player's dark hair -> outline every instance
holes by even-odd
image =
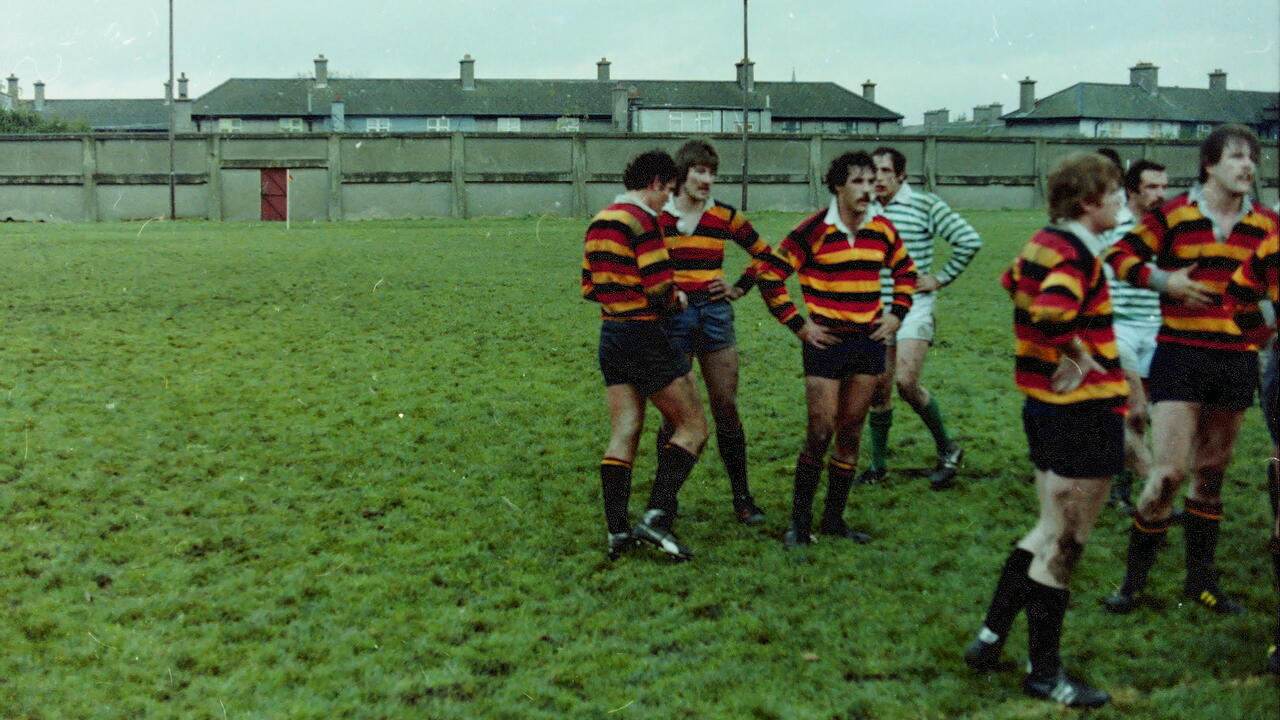
[[[1131,194],[1138,194],[1142,180],[1142,173],[1147,171],[1162,172],[1167,171],[1165,166],[1150,160],[1142,159],[1133,163],[1125,174],[1124,179],[1124,186],[1127,192]]]
[[[902,152],[894,148],[886,146],[881,146],[870,152],[873,158],[883,155],[889,156],[895,175],[900,176],[904,175],[906,166],[906,157]]]
[[[626,167],[623,174],[623,185],[626,190],[638,190],[647,188],[657,177],[664,184],[670,182],[676,178],[677,172],[676,166],[670,155],[664,151],[658,149],[654,149],[635,156]]]
[[[834,195],[838,186],[845,184],[849,177],[852,168],[860,168],[874,172],[875,166],[870,155],[864,151],[845,152],[831,162],[824,179],[829,191]]]
[[[679,148],[675,156],[674,161],[677,167],[677,175],[678,185],[682,186],[687,179],[688,171],[695,166],[705,166],[713,173],[717,173],[719,160],[717,152],[711,144],[705,140],[699,139],[694,139],[687,142]]]
[[[1101,155],[1107,158],[1116,165],[1116,166],[1123,174],[1124,170],[1124,164],[1118,152],[1109,147],[1098,148],[1096,152]]]
[[[1235,139],[1248,145],[1251,159],[1257,164],[1260,158],[1260,144],[1256,135],[1246,126],[1238,124],[1225,124],[1212,131],[1201,144],[1199,150],[1199,182],[1204,183],[1208,178],[1207,167],[1215,165],[1221,160],[1222,154],[1228,144]]]
[[[1121,182],[1120,170],[1108,159],[1097,153],[1077,152],[1066,156],[1058,162],[1048,176],[1049,217],[1051,221],[1076,219],[1084,214],[1083,202],[1097,203],[1107,193],[1119,189]]]

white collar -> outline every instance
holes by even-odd
[[[1100,249],[1106,246],[1105,237],[1094,233],[1090,231],[1078,220],[1070,220],[1062,223],[1061,228],[1073,234],[1086,245],[1089,250],[1096,255]]]
[[[658,218],[658,213],[645,204],[625,193],[615,196],[614,204],[628,204],[633,205],[642,209],[648,214],[654,218]]]
[[[904,203],[908,201],[914,193],[914,192],[908,182],[904,180],[900,185],[899,189],[886,205],[896,203]]]
[[[854,234],[845,224],[840,216],[837,199],[833,195],[827,214],[823,221],[827,224],[835,227],[851,239],[853,238]],[[872,205],[869,205],[867,211],[863,213],[862,220],[857,229],[860,229],[866,226],[874,216],[875,203],[873,201]]]

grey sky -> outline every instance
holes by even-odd
[[[1208,72],[1222,67],[1231,89],[1280,91],[1280,3],[1275,0],[1155,1],[1078,0],[1048,3],[1025,0],[834,2],[826,0],[751,0],[750,49],[758,79],[832,81],[858,92],[868,77],[877,83],[877,101],[919,125],[925,110],[948,106],[954,116],[997,100],[1011,111],[1018,103],[1018,79],[1031,75],[1040,98],[1079,81],[1125,83],[1130,65],[1143,60],[1160,66],[1159,84],[1206,88]],[[455,77],[464,52],[475,57],[477,78],[593,78],[601,56],[611,59],[614,79],[731,79],[742,52],[742,3],[738,0],[647,0],[633,4],[610,0],[452,0],[366,0],[357,3],[176,0],[176,69],[192,78],[191,93],[199,96],[229,77],[290,77],[308,75],[319,52],[330,58],[330,74],[352,77]],[[31,82],[44,80],[48,98],[159,97],[167,71],[167,0],[49,0],[13,4],[0,40],[0,72],[19,75],[24,97],[31,97]]]

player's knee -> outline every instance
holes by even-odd
[[[824,455],[830,443],[834,433],[834,428],[831,423],[823,422],[810,422],[806,435],[806,453],[811,456],[818,457]]]
[[[1160,508],[1171,507],[1178,490],[1186,478],[1186,471],[1180,467],[1160,467],[1155,469],[1156,493],[1156,502]]]
[[[1220,496],[1224,478],[1224,471],[1221,467],[1208,466],[1198,468],[1196,475],[1196,493],[1205,498],[1216,498]]]
[[[1150,417],[1148,413],[1145,409],[1135,410],[1131,408],[1125,420],[1126,427],[1133,433],[1139,436],[1143,436],[1150,423]]]

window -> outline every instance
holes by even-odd
[[[497,130],[500,132],[519,132],[521,128],[521,119],[517,117],[500,117],[497,121]]]
[[[1150,138],[1156,139],[1177,138],[1177,123],[1152,122],[1150,127],[1149,134]]]
[[[801,132],[801,122],[797,120],[785,120],[780,122],[781,130],[782,132],[791,133],[797,133]]]
[[[1195,134],[1197,138],[1205,138],[1213,131],[1213,125],[1209,123],[1197,123],[1195,130]]]
[[[225,133],[238,133],[243,132],[242,118],[218,118],[218,131]]]
[[[670,112],[668,117],[669,121],[668,129],[672,131],[683,131],[683,112]]]
[[[302,118],[280,118],[278,122],[280,130],[284,132],[300,132],[304,131],[304,123]]]
[[[1097,137],[1117,138],[1121,136],[1123,123],[1118,121],[1099,122]]]
[[[389,118],[366,118],[366,132],[389,132],[391,126]]]
[[[427,118],[426,125],[426,129],[429,131],[450,131],[450,123],[448,117],[441,116],[437,118]]]
[[[713,113],[708,111],[706,112],[697,112],[695,117],[693,130],[696,132],[711,132],[713,129]]]
[[[556,126],[556,130],[562,132],[580,132],[580,119],[576,117],[562,117],[557,119]]]
[[[739,133],[743,132],[743,125],[740,119],[734,122],[735,132]],[[747,123],[747,132],[751,132],[755,131],[754,123]]]

